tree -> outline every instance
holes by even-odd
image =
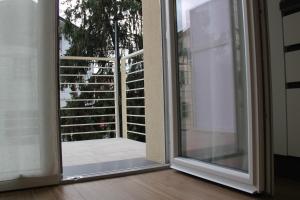
[[[111,57],[114,53],[115,45],[115,36],[114,23],[118,23],[118,36],[120,49],[124,52],[131,53],[143,49],[142,22],[142,5],[141,0],[76,0],[76,5],[71,6],[74,0],[64,0],[64,3],[70,5],[65,11],[65,19],[64,24],[60,31],[70,42],[71,46],[66,55],[75,56],[102,57]],[[66,108],[79,107],[109,107],[114,105],[114,101],[80,100],[81,99],[113,99],[115,95],[111,92],[100,92],[103,91],[113,91],[112,82],[113,84],[113,74],[112,63],[105,62],[75,61],[61,61],[61,65],[66,66],[87,66],[82,68],[60,68],[60,74],[75,74],[79,76],[61,76],[61,90],[71,89],[71,100],[67,101]],[[61,116],[68,116],[61,119],[62,129],[62,133],[79,132],[88,132],[103,131],[107,130],[107,134],[87,134],[68,136],[62,138],[67,141],[93,139],[107,137],[113,137],[114,133],[109,131],[115,128],[115,124],[88,126],[67,126],[73,124],[89,124],[111,122],[115,120],[114,116],[108,117],[94,117],[72,118],[72,116],[97,115],[102,115],[115,113],[113,109],[80,110],[61,110]],[[105,85],[86,85],[85,82],[94,83],[105,83]],[[89,66],[98,66],[95,70]],[[77,83],[75,84],[67,84],[69,83]]]
[[[68,7],[65,12],[66,18],[66,23],[63,29],[63,32],[67,38],[71,41],[71,47],[68,52],[69,55],[92,56],[104,57],[111,55],[115,48],[115,34],[114,25],[115,19],[118,20],[119,29],[118,31],[119,45],[121,49],[127,50],[131,53],[138,50],[143,49],[142,22],[142,5],[141,0],[76,0],[76,5]],[[75,30],[73,25],[78,23],[80,26]],[[71,4],[72,0],[65,0],[65,3]]]

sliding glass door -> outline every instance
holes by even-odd
[[[56,33],[55,0],[1,0],[0,5],[0,107],[0,191],[58,183],[60,171],[58,147],[57,102],[56,54]]]
[[[253,193],[261,190],[261,186],[257,185],[258,179],[257,172],[259,167],[258,158],[255,153],[259,144],[256,138],[255,122],[257,118],[254,111],[256,102],[254,101],[255,91],[252,87],[256,80],[251,74],[255,66],[250,60],[250,47],[249,42],[251,14],[250,7],[245,0],[177,0],[174,6],[176,14],[175,28],[175,44],[170,44],[177,48],[173,58],[177,76],[174,101],[177,107],[178,117],[172,120],[180,122],[174,130],[172,137],[171,166],[176,169],[245,191]]]
[[[207,1],[205,2],[194,1],[194,3],[186,4],[184,0],[178,1],[178,13],[182,15],[178,17],[178,52],[179,61],[178,65],[180,85],[180,104],[182,108],[181,113],[181,150],[183,156],[188,157],[218,165],[236,169],[241,171],[248,172],[248,137],[249,131],[247,125],[248,115],[247,106],[248,102],[247,93],[247,68],[243,66],[245,63],[243,24],[238,3],[242,1]],[[231,4],[235,2],[236,5]]]

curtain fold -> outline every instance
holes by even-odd
[[[55,0],[0,0],[0,182],[52,176],[59,174],[59,168],[57,112],[56,50]]]

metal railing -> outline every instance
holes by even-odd
[[[119,137],[116,129],[118,122],[116,115],[116,101],[118,101],[115,94],[116,93],[116,89],[115,62],[114,58],[82,57],[67,56],[60,58],[60,119],[61,135],[63,141],[67,141],[102,138]]]
[[[132,139],[136,139],[141,141],[145,141],[146,132],[145,127],[145,103],[144,80],[144,71],[143,50],[142,50],[122,58],[121,61],[122,87],[122,94],[123,98],[122,103],[123,107],[122,110],[123,130],[123,134]]]
[[[142,50],[121,58],[121,84],[122,88],[118,88],[118,76],[115,58],[84,57],[66,56],[60,58],[60,124],[62,141],[72,141],[81,140],[120,137],[122,131],[123,137],[142,141],[145,141],[145,118],[144,85],[144,73],[143,50]],[[122,130],[119,129],[119,112],[122,112],[122,119],[123,123]],[[122,110],[119,110],[119,98],[119,94],[122,94]]]

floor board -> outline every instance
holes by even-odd
[[[191,176],[172,170],[165,170],[161,171],[123,177],[74,184],[49,187],[14,192],[0,193],[0,200],[103,200],[185,200],[247,200],[270,199],[257,196],[253,196],[231,189]],[[299,187],[298,183],[281,180],[278,180],[278,186],[282,186],[282,191],[278,190],[278,198],[273,198],[277,200],[295,199],[300,199],[298,195]]]

